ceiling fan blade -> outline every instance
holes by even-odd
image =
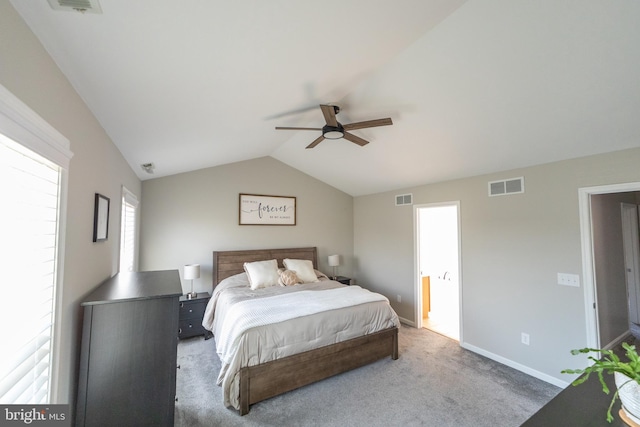
[[[275,127],[276,130],[309,130],[322,131],[322,128],[317,128],[299,127]]]
[[[306,149],[314,148],[316,146],[325,139],[323,135],[322,135],[319,137],[306,147]]]
[[[344,130],[353,130],[373,127],[384,126],[393,124],[391,118],[386,118],[382,119],[378,119],[372,120],[353,123],[343,125]]]
[[[363,146],[369,143],[369,141],[367,141],[353,134],[346,132],[344,132],[344,139],[346,139],[358,145]]]
[[[270,120],[277,119],[285,117],[304,113],[311,110],[315,110],[316,109],[318,104],[314,103],[315,104],[305,107],[274,114],[270,116],[265,117],[266,120]]]
[[[327,125],[334,127],[338,127],[338,123],[336,118],[335,107],[331,105],[322,105],[321,103],[320,107],[324,116]]]

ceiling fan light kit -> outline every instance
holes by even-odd
[[[320,107],[325,119],[326,124],[321,128],[293,127],[276,127],[275,130],[307,130],[322,131],[322,135],[320,136],[305,148],[313,148],[325,139],[339,139],[343,138],[358,145],[363,146],[370,142],[346,131],[352,130],[389,125],[393,124],[391,118],[378,119],[354,123],[343,125],[337,121],[336,116],[340,111],[340,107],[336,105],[321,104]]]
[[[338,139],[343,138],[344,134],[344,129],[341,125],[336,127],[325,125],[322,129],[323,135],[325,139]]]

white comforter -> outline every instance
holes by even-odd
[[[225,405],[239,409],[238,374],[241,367],[255,365],[350,339],[399,325],[398,318],[385,297],[356,286],[345,286],[337,282],[328,280],[287,287],[276,286],[264,289],[251,290],[245,273],[224,280],[217,286],[205,312],[202,325],[214,333],[217,351],[222,363],[217,385],[222,385]]]

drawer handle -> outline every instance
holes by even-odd
[[[193,311],[193,309],[189,309],[189,312],[192,313]]]

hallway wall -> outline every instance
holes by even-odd
[[[613,342],[621,336],[629,331],[628,303],[622,237],[621,203],[637,204],[640,199],[640,192],[624,192],[611,194],[593,195],[591,199],[595,273],[600,344],[604,347]]]

